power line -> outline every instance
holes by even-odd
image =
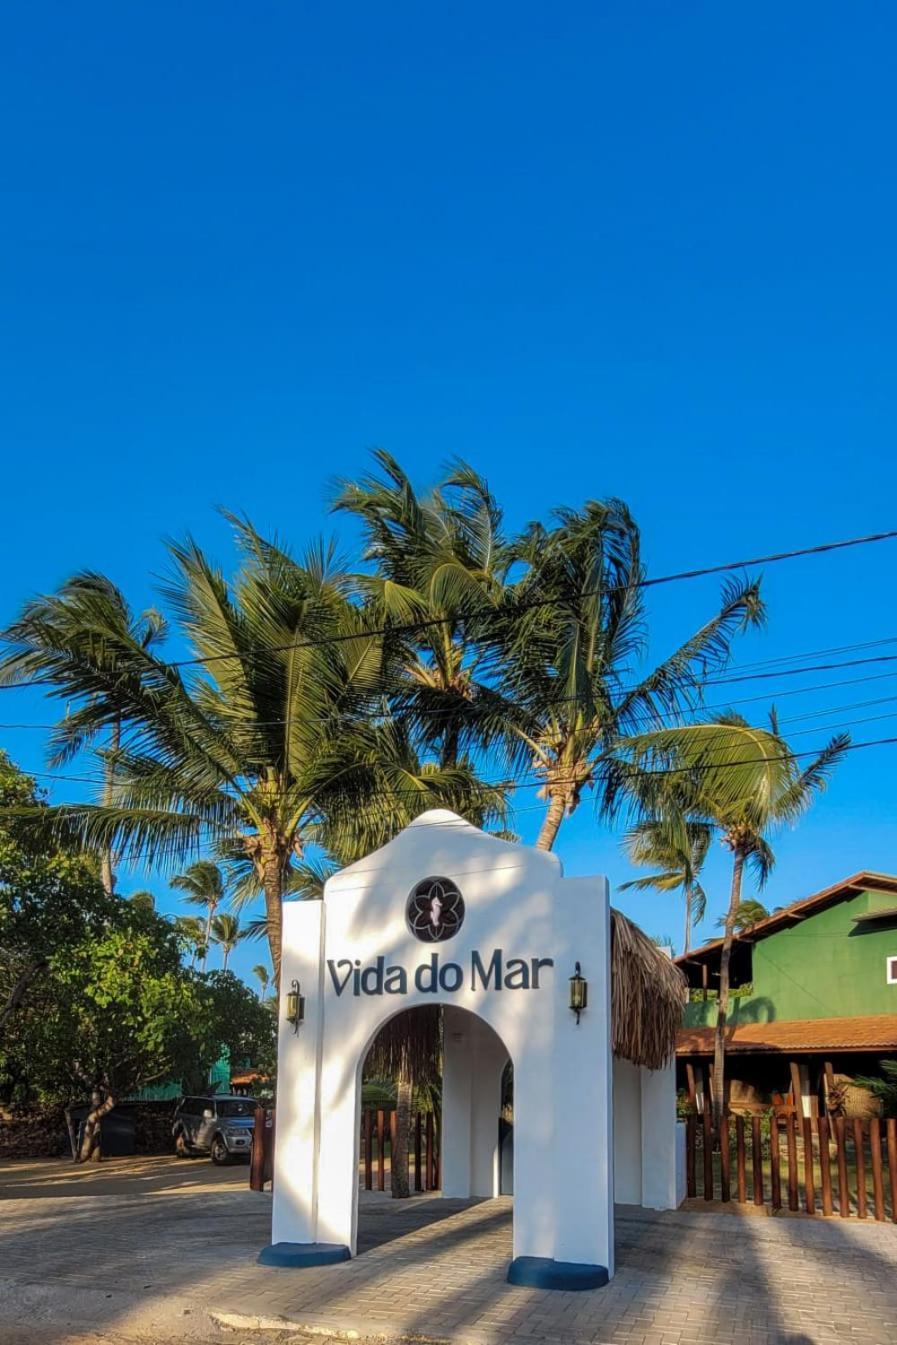
[[[890,540],[897,537],[897,529],[888,531],[684,571],[583,592],[577,596],[580,600],[591,597],[603,597],[615,593],[661,586],[716,574],[730,572]],[[356,632],[322,637],[318,639],[268,647],[258,653],[263,656],[325,646],[381,636],[409,633],[445,625],[447,621],[493,620],[499,616],[510,619],[524,612],[561,604],[554,598],[531,599],[515,605],[506,612],[490,607],[448,618],[429,618]],[[247,651],[178,660],[166,665],[175,668],[202,665],[223,661],[241,660],[252,656]]]

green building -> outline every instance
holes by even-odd
[[[749,1105],[801,1098],[801,1111],[808,1116],[823,1108],[835,1078],[876,1073],[880,1058],[897,1056],[897,876],[863,872],[780,910],[736,936],[730,968],[732,990],[727,1027],[727,1069],[733,1100],[744,1100]],[[722,939],[717,939],[676,959],[689,984],[689,998],[677,1047],[680,1084],[700,1106],[709,1087]]]

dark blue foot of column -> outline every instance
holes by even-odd
[[[324,1243],[315,1243],[307,1244],[280,1242],[265,1247],[258,1256],[258,1264],[281,1267],[312,1267],[333,1264],[350,1260],[351,1256],[349,1248],[345,1245]]]
[[[507,1281],[513,1285],[528,1287],[569,1291],[590,1290],[606,1286],[609,1281],[608,1271],[604,1266],[564,1262],[542,1257],[522,1256],[514,1259],[509,1266]]]

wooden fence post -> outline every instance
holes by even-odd
[[[752,1119],[752,1169],[753,1203],[757,1205],[764,1205],[762,1154],[762,1143],[761,1120],[760,1116],[754,1115]]]
[[[874,1217],[876,1221],[884,1221],[885,1214],[881,1144],[881,1128],[879,1118],[875,1117],[869,1120],[870,1153],[873,1183],[873,1199]]]
[[[842,1218],[847,1218],[850,1214],[850,1199],[846,1149],[846,1141],[845,1122],[843,1116],[836,1116],[834,1121],[837,1149],[837,1157],[839,1200],[839,1213]]]
[[[689,1113],[686,1118],[686,1184],[687,1196],[692,1199],[696,1197],[696,1187],[695,1166],[696,1152],[697,1120],[695,1114]]]
[[[854,1140],[857,1182],[857,1214],[860,1219],[865,1219],[867,1215],[867,1196],[865,1178],[864,1140],[862,1123],[860,1119],[854,1118],[852,1127]]]
[[[740,1115],[736,1115],[735,1121],[736,1127],[736,1155],[737,1177],[737,1200],[742,1204],[746,1202],[746,1162],[744,1128],[744,1118]]]
[[[426,1187],[427,1191],[436,1189],[436,1178],[434,1144],[434,1125],[432,1112],[428,1112],[426,1122]]]
[[[731,1153],[730,1140],[730,1115],[726,1111],[721,1118],[719,1139],[720,1149],[721,1199],[725,1203],[731,1201],[730,1178]]]
[[[771,1197],[773,1210],[781,1210],[782,1204],[779,1135],[778,1119],[774,1111],[770,1116],[770,1155],[771,1177]]]
[[[788,1161],[788,1203],[790,1211],[795,1212],[799,1209],[797,1168],[796,1125],[796,1118],[794,1112],[789,1112],[786,1118]]]
[[[383,1109],[378,1109],[376,1116],[378,1159],[378,1187],[379,1191],[385,1191],[385,1121]]]
[[[714,1196],[713,1167],[713,1138],[711,1108],[705,1104],[703,1116],[703,1171],[704,1197],[705,1201],[712,1201]]]
[[[268,1144],[268,1131],[266,1126],[267,1110],[259,1104],[255,1110],[255,1119],[250,1160],[250,1170],[249,1181],[250,1189],[257,1192],[264,1191],[264,1176],[266,1152]]]
[[[802,1130],[804,1150],[804,1175],[805,1207],[808,1214],[815,1214],[815,1189],[814,1174],[812,1128],[811,1117],[802,1117]]]
[[[364,1114],[364,1174],[365,1190],[373,1190],[373,1142],[374,1114],[372,1109],[367,1109]]]
[[[418,1111],[415,1120],[414,1159],[415,1191],[420,1193],[423,1189],[422,1168],[422,1114]]]
[[[819,1145],[822,1204],[823,1215],[830,1216],[833,1212],[832,1189],[829,1144],[829,1128],[827,1119],[819,1115],[817,1122]]]
[[[891,1200],[892,1220],[897,1224],[897,1118],[888,1118],[886,1122],[888,1160]]]

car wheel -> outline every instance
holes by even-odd
[[[211,1160],[214,1164],[219,1166],[227,1164],[229,1160],[229,1154],[226,1146],[221,1136],[215,1136],[212,1142],[210,1153]]]

